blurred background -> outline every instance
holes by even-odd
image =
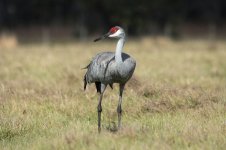
[[[80,40],[86,40],[107,31],[112,26],[119,25],[125,28],[130,37],[149,36],[165,36],[176,39],[191,38],[224,39],[226,34],[226,0],[141,0],[137,1],[127,0],[72,0],[0,0],[0,27],[1,43],[5,43],[6,41],[13,45],[14,44],[30,42],[43,42],[66,41],[77,39]]]

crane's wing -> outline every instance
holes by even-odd
[[[86,89],[87,83],[91,83],[95,82],[96,88],[98,93],[99,91],[100,93],[101,79],[103,79],[106,73],[108,66],[109,62],[113,59],[114,59],[114,53],[112,52],[104,52],[96,55],[89,64],[85,67],[82,69],[87,69],[87,71],[84,77],[84,90]],[[111,83],[109,83],[110,86],[113,90],[113,84]]]

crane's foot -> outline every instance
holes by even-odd
[[[101,133],[101,127],[98,126],[98,133]]]

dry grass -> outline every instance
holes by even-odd
[[[83,85],[82,81],[84,70],[81,70],[99,50],[114,49],[114,43],[105,42],[99,43],[78,43],[43,45],[34,44],[2,49],[0,51],[0,130],[0,149],[135,149],[224,149],[226,145],[226,99],[226,43],[219,41],[212,42],[206,41],[173,41],[163,38],[144,38],[136,41],[131,41],[126,44],[125,51],[135,57],[137,61],[137,66],[134,77],[127,85],[123,101],[123,130],[116,132],[117,116],[116,112],[118,87],[114,85],[114,90],[108,88],[105,94],[103,102],[103,130],[102,134],[97,134],[97,117],[96,113],[97,95],[93,86],[89,86],[87,91],[83,92]]]

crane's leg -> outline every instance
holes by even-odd
[[[100,92],[99,102],[97,107],[98,117],[98,131],[100,134],[101,128],[101,118],[102,106],[101,105],[103,94],[106,88],[106,85],[101,83],[101,87]]]
[[[122,128],[121,127],[121,120],[122,110],[121,106],[122,102],[122,96],[124,89],[125,84],[120,84],[119,87],[119,100],[117,109],[118,117],[118,129]]]

